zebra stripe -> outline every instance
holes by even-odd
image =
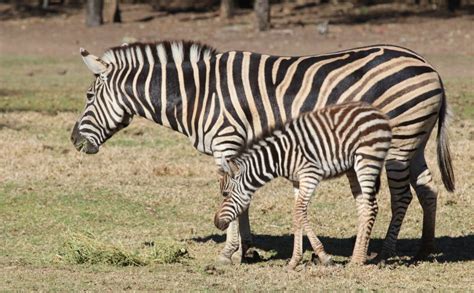
[[[410,184],[413,186],[423,208],[424,217],[421,256],[433,247],[437,191],[424,157],[424,148],[434,125],[438,121],[438,160],[444,185],[450,191],[454,191],[454,178],[449,152],[446,121],[447,104],[442,83],[437,72],[422,57],[406,49],[389,45],[370,46],[321,55],[298,57],[283,57],[236,51],[217,53],[210,47],[196,43],[179,41],[148,44],[137,43],[110,49],[100,58],[91,55],[84,49],[81,53],[86,64],[97,77],[89,91],[95,98],[88,101],[82,114],[73,130],[72,139],[77,148],[88,153],[95,153],[104,142],[120,129],[127,126],[136,114],[187,135],[195,148],[208,155],[213,155],[218,166],[221,156],[231,156],[250,141],[300,115],[329,105],[353,101],[361,101],[374,105],[389,117],[394,132],[386,169],[392,197],[392,220],[385,239],[383,255],[387,256],[395,251],[395,245],[403,218],[411,199]],[[228,241],[223,255],[228,258],[237,248],[231,245],[237,241]],[[248,218],[241,220],[245,230],[249,230]],[[246,242],[251,235],[242,235]]]
[[[334,105],[312,113],[304,114],[268,135],[256,140],[248,147],[229,160],[223,159],[221,173],[221,192],[225,197],[214,219],[216,227],[223,230],[243,212],[248,209],[253,194],[256,190],[276,177],[284,177],[296,183],[299,187],[299,192],[295,200],[293,219],[295,236],[295,242],[292,259],[288,265],[293,269],[302,259],[302,228],[307,233],[314,250],[320,259],[327,263],[331,260],[323,246],[310,227],[307,215],[308,204],[315,189],[321,180],[334,177],[349,172],[350,183],[356,200],[359,219],[359,227],[352,262],[357,263],[365,263],[367,256],[368,242],[378,209],[375,195],[378,191],[380,180],[380,173],[391,142],[391,131],[388,118],[373,106],[356,102]]]

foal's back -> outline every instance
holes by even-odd
[[[304,115],[287,125],[287,130],[294,133],[298,140],[298,144],[306,159],[320,167],[323,177],[327,178],[339,175],[354,167],[356,156],[366,157],[383,162],[391,141],[391,130],[387,116],[369,104],[357,102],[351,102],[327,107]]]

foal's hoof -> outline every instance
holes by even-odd
[[[378,256],[378,254],[374,252],[370,252],[372,253],[368,254],[367,258],[367,262],[370,264],[374,264],[374,263]]]
[[[299,263],[290,261],[287,265],[286,267],[286,271],[288,272],[292,272],[296,271],[296,269],[298,265],[298,264]]]
[[[222,255],[219,255],[216,260],[216,264],[219,265],[230,265],[232,264],[232,260],[229,258]]]
[[[351,259],[351,260],[348,265],[350,267],[358,267],[364,265],[366,263],[366,259]]]
[[[334,263],[331,256],[329,254],[325,254],[322,258],[317,255],[314,252],[312,255],[312,262],[315,264],[320,264],[326,266],[330,266],[334,265]]]

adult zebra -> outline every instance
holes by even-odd
[[[348,101],[364,101],[377,107],[389,116],[393,134],[392,146],[387,158],[386,169],[391,194],[392,216],[381,255],[384,258],[394,253],[397,237],[408,206],[412,199],[410,183],[414,188],[423,209],[423,224],[422,243],[418,256],[423,257],[432,251],[434,242],[437,191],[424,158],[424,150],[432,129],[438,120],[438,161],[444,185],[448,191],[454,191],[454,179],[449,150],[446,121],[447,104],[442,83],[438,74],[422,57],[404,48],[387,45],[371,46],[322,55],[298,57],[283,57],[236,51],[218,53],[210,47],[190,42],[177,41],[147,44],[137,43],[109,49],[101,59],[81,49],[83,59],[96,78],[87,92],[85,109],[73,129],[71,139],[77,149],[91,154],[98,152],[99,146],[119,130],[127,126],[136,114],[188,136],[196,149],[215,158],[216,164],[220,164],[221,155],[232,156],[244,145],[260,134],[301,114],[331,104]],[[230,260],[233,254],[239,261],[251,239],[247,212],[232,223],[227,231],[227,242],[220,256],[220,260]]]

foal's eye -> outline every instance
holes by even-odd
[[[222,193],[223,197],[228,197],[229,193],[228,191],[223,191]]]

